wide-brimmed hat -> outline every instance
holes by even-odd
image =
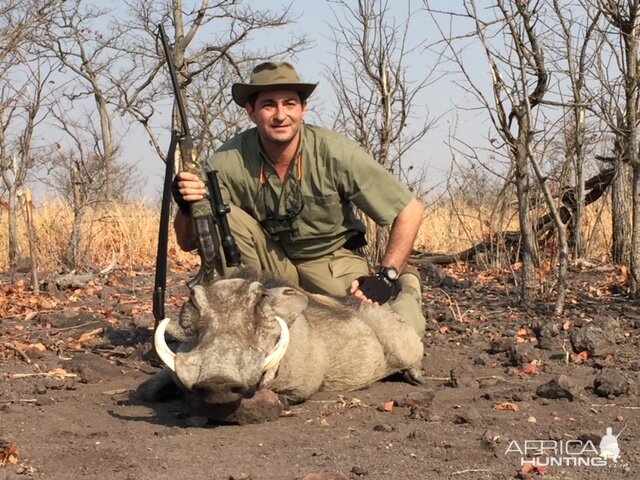
[[[300,92],[301,100],[304,101],[309,97],[316,87],[318,83],[302,83],[293,66],[286,62],[279,63],[269,62],[258,64],[253,70],[249,83],[236,83],[232,85],[232,98],[240,107],[245,107],[252,95],[263,91],[286,90],[294,90]]]

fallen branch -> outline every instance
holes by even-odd
[[[488,469],[465,469],[467,470],[456,471],[458,472],[453,472],[452,475],[459,475],[469,473],[474,473],[483,472],[487,473],[492,471]]]
[[[9,380],[26,378],[31,378],[35,377],[40,378],[56,378],[60,379],[69,378],[76,378],[79,376],[77,374],[69,373],[65,371],[61,371],[60,369],[55,369],[49,372],[43,372],[20,374],[7,374],[7,377]]]
[[[98,277],[103,277],[109,275],[115,268],[117,264],[117,256],[114,254],[111,262],[108,266],[96,273],[91,272],[80,274],[75,270],[64,274],[59,275],[50,279],[43,280],[40,286],[45,289],[50,286],[54,286],[61,290],[82,288],[86,288],[89,282]]]
[[[493,376],[489,376],[477,377],[475,379],[476,381],[489,380],[496,380],[501,381],[507,383],[512,383],[512,381],[499,376],[491,375]]]
[[[28,364],[32,364],[32,361],[28,355],[16,347],[12,345],[9,343],[4,343],[0,344],[5,348],[11,350],[21,357],[24,362]]]
[[[102,394],[107,395],[118,395],[127,394],[131,392],[131,390],[122,388],[123,389],[118,389],[106,391],[102,392]]]
[[[610,404],[591,404],[592,407],[601,407],[599,408],[615,407],[625,409],[636,410],[640,410],[640,406],[623,406],[612,403]]]
[[[38,333],[55,333],[72,330],[84,327],[95,324],[102,323],[102,320],[96,320],[73,326],[65,327],[53,328],[35,329],[17,333],[12,335],[12,337],[22,337],[27,336]]]
[[[5,400],[0,400],[0,404],[4,404],[23,403],[36,403],[39,401],[36,399],[9,399]]]
[[[493,235],[491,239],[485,240],[462,252],[451,254],[435,254],[417,251],[413,251],[410,258],[411,262],[420,264],[423,268],[427,268],[431,265],[446,265],[461,261],[468,261],[474,258],[477,254],[494,251],[499,248],[503,250],[517,250],[521,240],[519,231],[505,231]],[[591,205],[605,194],[614,177],[614,169],[605,169],[585,182],[585,189],[590,191],[585,196],[585,205]],[[559,209],[559,215],[564,223],[568,223],[574,215],[576,207],[576,194],[573,189],[564,193],[561,198],[562,205]],[[536,221],[534,231],[536,238],[542,240],[550,235],[555,229],[551,214],[545,214]]]
[[[110,264],[99,272],[99,275],[106,275],[112,272],[115,268],[117,264],[117,254],[113,253],[115,254],[112,254],[112,260]]]

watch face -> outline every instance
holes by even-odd
[[[385,276],[390,280],[392,281],[396,281],[399,277],[398,272],[395,268],[391,267],[383,267],[381,273]]]

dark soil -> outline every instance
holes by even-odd
[[[273,422],[248,425],[213,425],[193,415],[181,399],[149,405],[135,399],[134,389],[160,367],[150,349],[153,320],[151,312],[152,272],[115,272],[82,288],[31,295],[26,277],[0,278],[0,480],[21,478],[62,479],[182,479],[288,480],[299,479],[509,479],[513,478],[590,479],[640,478],[639,370],[640,304],[624,296],[622,271],[591,266],[585,270],[572,270],[566,312],[560,316],[553,315],[553,298],[542,288],[536,308],[523,310],[515,304],[509,272],[466,272],[459,268],[438,287],[425,278],[424,306],[428,317],[423,366],[426,384],[416,388],[395,377],[375,384],[363,391],[319,393],[303,404],[291,407]],[[546,439],[546,456],[537,457],[541,463],[557,457],[591,460],[608,426],[618,438],[621,458],[604,466],[523,467],[517,449]],[[172,272],[167,315],[175,317],[187,294],[184,272]],[[571,444],[571,453],[560,454],[550,446]],[[524,458],[531,461],[536,453],[529,449]]]

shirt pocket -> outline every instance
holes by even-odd
[[[301,224],[299,228],[302,237],[335,235],[339,233],[340,229],[339,227],[343,224],[344,216],[343,210],[339,194],[334,194],[319,196],[303,196],[304,204],[302,215]]]

